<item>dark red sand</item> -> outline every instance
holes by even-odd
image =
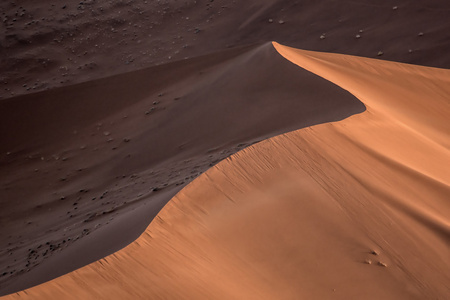
[[[184,1],[168,0],[164,1],[128,0],[109,1],[49,0],[40,1],[28,0],[9,0],[0,2],[0,16],[2,21],[0,33],[0,99],[60,86],[64,86],[213,52],[232,47],[275,40],[283,44],[303,49],[356,55],[445,68],[450,68],[450,43],[448,33],[450,29],[450,2],[445,0],[351,1],[324,0],[320,1],[307,0],[297,1],[286,0],[242,1],[214,0]]]

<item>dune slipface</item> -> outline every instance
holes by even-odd
[[[270,43],[226,51],[77,85],[0,101],[1,170],[0,209],[1,230],[0,242],[7,247],[2,250],[0,264],[0,291],[4,294],[30,287],[74,270],[119,250],[137,238],[163,206],[190,181],[219,161],[255,142],[286,132],[320,123],[339,120],[364,110],[364,105],[351,94],[321,78],[292,64],[279,55]]]
[[[450,228],[449,213],[450,175],[447,166],[449,161],[450,71],[341,55],[302,51],[275,44],[280,54],[295,64],[332,82],[353,94],[365,104],[367,110],[339,121],[320,124],[277,136],[247,147],[211,168],[182,190],[167,204],[138,239],[126,248],[78,270],[41,285],[4,298],[57,299],[168,299],[444,299],[449,298],[449,246]],[[248,78],[259,74],[248,69]],[[293,73],[283,81],[296,80]]]

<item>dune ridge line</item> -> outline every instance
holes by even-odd
[[[448,298],[450,292],[448,288],[450,264],[448,257],[450,173],[446,167],[450,160],[449,139],[449,119],[450,71],[348,56],[298,50],[273,43],[276,50],[291,62],[334,83],[353,94],[363,102],[367,109],[342,120],[314,125],[270,138],[242,150],[211,168],[179,192],[166,204],[140,238],[124,249],[78,270],[36,287],[5,297],[5,299],[29,298],[38,299],[115,299],[132,298],[207,299],[267,299],[328,298],[401,299]]]

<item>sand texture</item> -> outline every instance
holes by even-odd
[[[450,299],[450,168],[450,70],[419,66],[352,56],[299,50],[276,44],[266,43],[154,68],[169,78],[152,88],[152,84],[138,81],[151,77],[155,69],[125,75],[70,90],[66,88],[49,91],[49,102],[53,93],[64,93],[69,99],[84,99],[93,109],[77,112],[87,124],[73,129],[80,122],[63,116],[61,130],[52,131],[54,143],[38,144],[43,138],[36,139],[33,150],[50,159],[52,153],[66,148],[68,160],[43,161],[37,159],[36,164],[48,163],[49,175],[60,176],[59,169],[50,165],[67,163],[70,169],[86,163],[89,177],[71,175],[58,185],[59,193],[65,192],[71,205],[85,185],[90,198],[77,200],[82,213],[71,223],[53,233],[61,239],[66,239],[64,227],[73,228],[82,237],[70,247],[59,247],[49,261],[22,275],[22,285],[30,284],[41,270],[59,267],[56,261],[67,263],[68,257],[84,260],[72,252],[88,248],[92,256],[109,251],[94,248],[126,230],[137,236],[145,221],[133,229],[123,229],[130,220],[145,219],[149,210],[157,215],[139,238],[125,248],[89,265],[38,286],[7,296],[1,299],[390,299]],[[132,195],[133,189],[115,177],[122,173],[140,175],[126,181],[160,188],[156,183],[168,183],[168,187],[137,197],[134,205],[93,204],[92,196],[101,193],[109,183],[107,197],[120,199],[119,192]],[[86,211],[104,211],[104,206],[111,210],[118,228],[102,225],[87,236],[81,232]],[[93,112],[97,101],[88,101],[111,90],[110,97],[115,97],[114,87],[126,81],[131,98],[118,97],[108,112]],[[177,186],[178,179],[156,182],[171,174],[160,173],[152,179],[153,172],[175,170],[184,175],[200,162],[206,171],[183,188],[189,181]],[[48,207],[65,214],[64,199],[43,204],[46,212],[33,212],[34,201],[24,201],[20,211],[41,220],[49,214]],[[29,144],[14,136],[7,136],[14,158],[3,158],[13,170],[25,163],[19,159]],[[82,138],[102,157],[101,163],[77,155]],[[51,227],[48,221],[37,224],[31,219],[24,232],[43,232],[41,226]],[[158,100],[153,121],[143,111]],[[219,163],[214,161],[225,148],[224,157],[237,152]],[[1,102],[11,112],[16,112],[13,102]],[[64,139],[68,129],[77,131],[76,137]],[[162,132],[153,130],[151,124],[164,124]],[[27,179],[20,173],[11,186]],[[22,128],[22,134],[34,137],[29,128]],[[17,206],[8,205],[8,213],[13,214]],[[30,174],[38,167],[27,163]],[[180,167],[187,159],[189,164],[187,171]],[[110,222],[108,212],[100,222]],[[21,238],[11,238],[20,245]],[[44,242],[45,235],[34,245]],[[99,116],[105,119],[99,127]],[[19,101],[32,101],[26,96]],[[52,185],[46,193],[56,190]],[[171,198],[160,212],[159,208]]]
[[[270,42],[263,45],[241,48],[81,84],[4,100],[0,104],[0,133],[4,143],[0,144],[1,161],[0,218],[1,226],[0,241],[4,247],[0,262],[0,287],[2,293],[14,292],[46,281],[76,269],[113,253],[136,239],[165,204],[181,189],[200,174],[226,157],[256,142],[279,134],[319,123],[339,120],[364,110],[364,105],[355,97],[324,79],[294,65],[279,55]]]
[[[322,0],[249,0],[245,1],[227,0],[106,0],[2,0],[0,4],[0,99],[66,86],[149,67],[215,52],[228,48],[275,40],[283,44],[302,49],[356,55],[437,67],[450,68],[450,44],[448,38],[450,30],[450,0],[356,0],[352,1]]]

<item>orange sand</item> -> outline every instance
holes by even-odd
[[[272,138],[247,148],[210,169],[176,195],[157,216],[142,236],[128,247],[97,262],[49,282],[4,298],[55,299],[378,299],[450,299],[450,253],[449,248],[450,226],[450,207],[448,200],[450,194],[449,147],[450,121],[450,71],[341,55],[301,51],[275,44],[276,49],[287,59],[351,92],[367,106],[367,111],[338,122],[318,125]]]

